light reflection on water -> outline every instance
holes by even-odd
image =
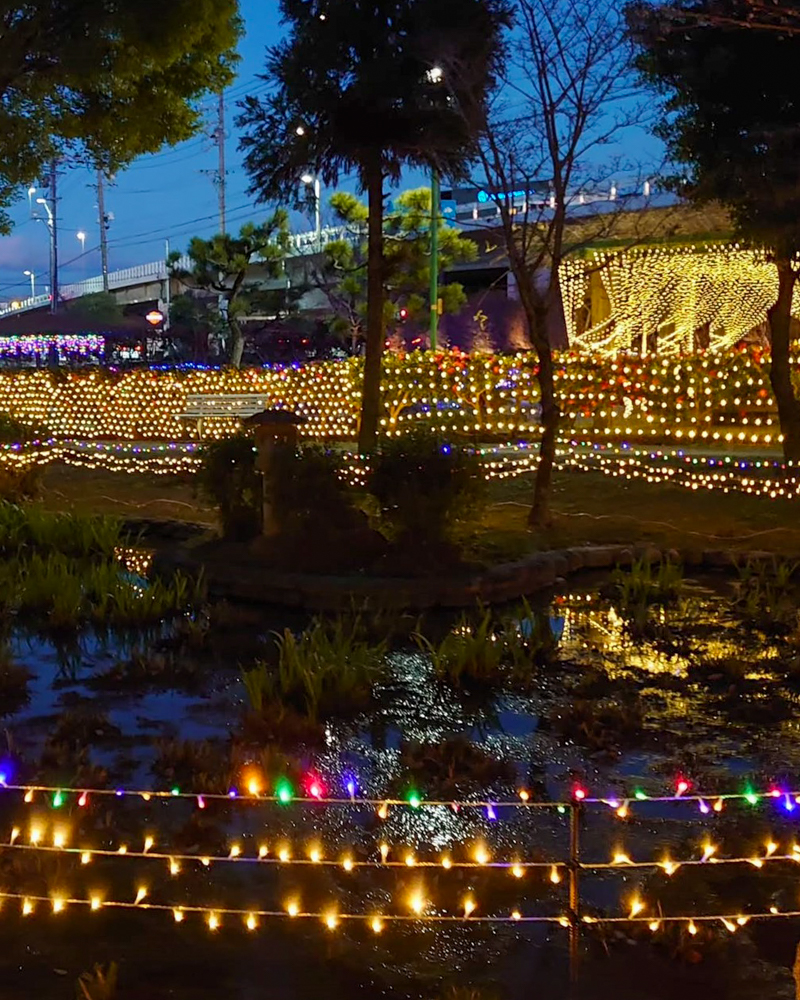
[[[357,720],[328,722],[322,749],[300,748],[334,791],[342,791],[348,775],[357,775],[359,796],[379,798],[405,790],[400,748],[403,740],[434,745],[450,737],[464,737],[513,768],[516,778],[476,789],[467,775],[455,775],[459,797],[500,801],[514,797],[520,785],[537,788],[538,794],[562,798],[576,773],[600,794],[626,795],[638,781],[655,791],[668,785],[679,761],[690,761],[697,771],[730,783],[746,772],[783,773],[800,765],[800,725],[794,718],[761,728],[731,719],[717,692],[691,680],[691,667],[701,661],[746,660],[744,678],[756,688],[745,696],[758,702],[775,678],[770,669],[785,653],[776,642],[735,626],[724,597],[698,590],[677,608],[650,614],[651,631],[637,639],[626,618],[606,602],[588,601],[580,594],[543,609],[559,642],[557,662],[537,669],[531,690],[466,695],[436,681],[430,661],[417,651],[397,650],[389,657],[389,678],[376,692],[376,708]],[[466,858],[483,842],[492,858],[540,860],[563,859],[567,848],[567,818],[551,811],[498,808],[494,822],[481,809],[456,811],[447,805],[430,809],[392,808],[383,823],[366,807],[271,807],[242,814],[227,828],[251,848],[263,839],[276,846],[286,839],[296,856],[318,841],[327,858],[350,852],[361,858],[377,858],[377,844],[386,840],[395,858],[412,849],[419,859]],[[183,740],[216,739],[222,756],[231,736],[239,734],[244,692],[233,670],[211,675],[202,694],[160,690],[96,693],[86,687],[85,678],[115,662],[116,651],[90,639],[73,654],[72,672],[64,673],[63,657],[49,643],[19,639],[15,657],[34,672],[29,706],[5,722],[25,754],[36,757],[67,693],[78,694],[95,704],[134,746],[127,751],[136,763],[125,781],[150,785],[155,737],[173,736]],[[300,895],[308,906],[336,898],[342,909],[363,912],[402,910],[413,891],[423,894],[432,912],[457,911],[466,892],[473,893],[482,912],[507,912],[516,904],[530,912],[564,912],[564,885],[550,886],[544,873],[528,873],[524,880],[482,869],[451,873],[439,869],[355,870],[308,868],[259,873],[250,891],[278,905],[290,894]],[[573,685],[594,669],[629,687],[644,711],[642,740],[611,753],[595,753],[542,724],[557,703],[571,702]],[[480,949],[483,962],[506,954],[514,942],[545,933],[517,928],[462,927],[393,929],[391,948],[382,942],[371,944],[363,959],[377,967],[388,962],[399,973],[465,968]],[[608,859],[620,835],[620,825],[606,816],[585,833],[585,849],[598,859]],[[652,828],[663,842],[683,838],[687,827],[664,809],[651,811]],[[120,750],[113,743],[91,749],[92,760],[113,768]],[[436,788],[418,787],[420,794],[438,798]],[[794,704],[794,692],[785,689],[782,696]]]

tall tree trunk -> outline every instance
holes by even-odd
[[[377,438],[380,409],[381,362],[384,344],[383,311],[384,302],[383,271],[383,172],[380,157],[376,157],[367,167],[366,174],[368,198],[368,254],[367,321],[361,417],[359,437],[359,450],[361,454],[368,454],[374,450]]]
[[[793,294],[797,276],[789,260],[777,260],[776,265],[778,270],[779,288],[777,300],[768,312],[768,316],[771,338],[771,362],[770,377],[777,404],[780,425],[783,436],[783,452],[787,461],[800,462],[800,403],[795,396],[791,378],[790,351],[791,310]]]
[[[244,336],[240,325],[235,318],[229,316],[228,324],[231,334],[230,357],[230,362],[231,366],[237,369],[241,367],[244,348]]]
[[[542,428],[539,456],[539,465],[536,473],[533,503],[529,513],[528,523],[531,528],[546,528],[553,522],[550,507],[557,438],[561,414],[555,396],[553,360],[551,345],[547,339],[545,323],[546,310],[542,309],[537,317],[541,324],[543,344],[535,341],[539,362],[539,382],[542,414],[541,418]]]
[[[542,434],[539,452],[539,464],[535,478],[533,502],[528,517],[528,523],[531,528],[544,528],[552,523],[550,505],[557,438],[561,413],[556,401],[552,350],[547,333],[547,321],[551,298],[549,294],[543,298],[533,285],[534,277],[522,270],[516,274],[519,295],[528,323],[530,340],[536,352],[539,363],[538,381],[540,392]]]

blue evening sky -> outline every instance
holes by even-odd
[[[110,269],[114,270],[164,258],[164,240],[169,237],[172,248],[184,249],[192,235],[212,235],[218,230],[217,195],[212,176],[202,172],[217,168],[217,150],[210,138],[198,136],[190,141],[136,161],[106,190],[106,209],[116,216],[110,230]],[[277,40],[281,32],[276,0],[241,0],[241,11],[246,23],[246,34],[240,44],[241,60],[228,102],[228,188],[227,197],[229,228],[234,228],[263,212],[246,193],[248,182],[241,165],[233,121],[235,100],[262,84],[254,78],[263,70],[265,48]],[[100,274],[99,230],[93,174],[83,169],[63,170],[60,176],[59,226],[60,278],[62,284]],[[26,191],[20,191],[21,199],[12,212],[16,226],[11,236],[0,238],[0,298],[30,294],[30,284],[23,271],[35,270],[38,294],[49,280],[49,239],[45,223],[31,219]],[[216,100],[210,97],[205,103],[209,134],[216,124]],[[87,235],[85,256],[81,258],[81,245],[75,234],[82,229]]]
[[[219,231],[217,194],[212,174],[217,165],[217,149],[210,137],[216,123],[217,100],[210,96],[203,104],[207,124],[204,133],[180,145],[140,159],[116,177],[106,190],[106,210],[115,215],[109,234],[109,267],[114,270],[163,259],[167,238],[172,249],[184,250],[193,235],[210,236]],[[236,231],[243,222],[257,218],[268,210],[247,194],[248,180],[241,165],[237,133],[233,123],[236,102],[248,93],[257,93],[266,86],[255,77],[263,71],[265,50],[281,36],[277,0],[239,0],[246,31],[240,45],[238,76],[227,93],[227,202],[229,230]],[[64,284],[100,274],[99,229],[93,174],[85,170],[63,168],[59,178],[59,222],[60,282]],[[20,200],[13,210],[15,228],[9,237],[0,237],[0,300],[30,295],[30,280],[22,272],[32,269],[36,275],[37,293],[43,293],[49,280],[49,239],[46,224],[31,217],[27,193],[20,190]],[[624,144],[639,151],[653,143],[640,130]],[[310,229],[314,223],[295,213],[292,220],[295,229]],[[82,230],[86,235],[84,255],[76,233]],[[408,177],[410,184],[420,184],[419,176]],[[330,192],[322,192],[324,205]]]

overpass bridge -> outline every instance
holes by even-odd
[[[168,286],[170,282],[180,284],[179,280],[171,276],[165,259],[108,272],[108,290],[113,293],[121,306],[154,300],[164,302],[169,299]],[[316,231],[293,234],[291,238],[291,257],[308,259],[318,253],[326,244],[343,239],[352,239],[354,235],[352,230],[345,227],[327,227],[322,230],[318,239]],[[69,301],[85,295],[103,291],[103,276],[99,275],[78,282],[59,285],[59,301]],[[50,296],[45,294],[0,304],[0,317],[30,312],[50,307]],[[190,258],[184,255],[176,263],[176,268],[190,270],[192,265]]]

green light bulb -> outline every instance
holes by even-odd
[[[284,804],[290,802],[293,796],[293,790],[291,785],[286,779],[282,779],[277,783],[276,790],[276,794],[280,802]]]
[[[52,804],[54,808],[59,808],[63,804],[64,798],[63,794],[60,790],[55,792],[53,799]]]

